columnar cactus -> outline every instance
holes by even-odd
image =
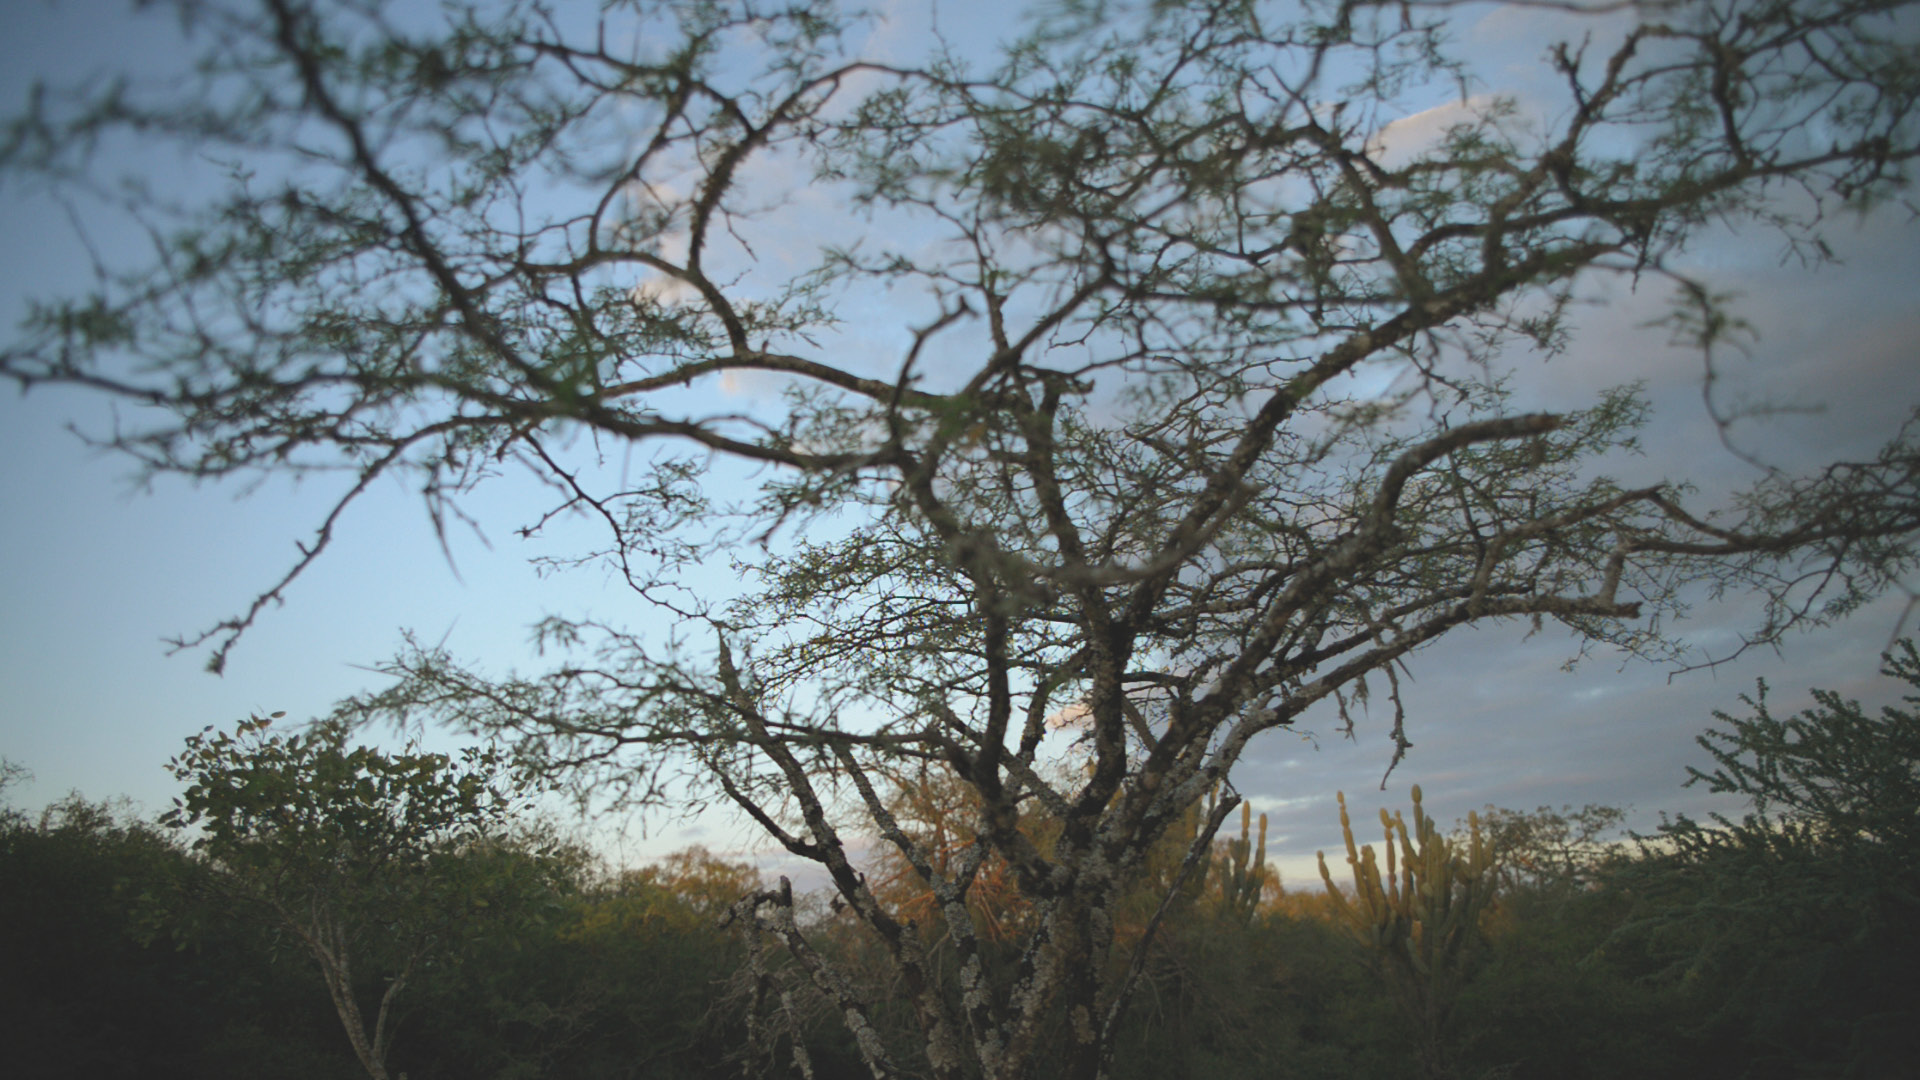
[[[1243,803],[1241,810],[1241,831],[1240,838],[1227,840],[1225,857],[1217,862],[1221,907],[1224,914],[1241,923],[1251,923],[1264,897],[1270,876],[1265,863],[1266,840],[1268,819],[1265,813],[1259,816],[1257,844],[1251,837],[1252,805]]]
[[[1371,845],[1356,847],[1343,793],[1339,795],[1341,821],[1355,892],[1350,899],[1335,884],[1322,852],[1318,856],[1320,873],[1339,917],[1372,954],[1408,1018],[1419,1027],[1424,1061],[1429,1077],[1447,1077],[1441,1034],[1470,953],[1479,938],[1479,921],[1493,899],[1495,856],[1483,839],[1477,814],[1469,814],[1469,833],[1464,842],[1443,836],[1423,811],[1420,787],[1413,787],[1413,827],[1411,833],[1399,813],[1379,812],[1386,840],[1384,873]]]
[[[1213,848],[1180,887],[1181,903],[1216,913],[1243,924],[1250,924],[1269,895],[1269,885],[1277,887],[1277,873],[1266,864],[1267,816],[1260,814],[1256,833],[1250,804],[1242,804],[1239,836],[1215,840]],[[1182,826],[1169,832],[1160,857],[1161,873],[1170,875],[1180,859],[1199,837],[1203,821],[1211,816],[1218,804],[1218,789],[1210,792],[1204,805],[1189,808]]]

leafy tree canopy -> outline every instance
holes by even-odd
[[[448,755],[410,751],[394,754],[348,743],[351,732],[339,723],[321,723],[293,735],[270,734],[271,718],[253,717],[230,734],[208,730],[187,739],[187,749],[168,766],[189,787],[160,823],[197,832],[191,846],[216,868],[215,887],[236,904],[231,910],[283,932],[318,966],[353,1049],[373,1080],[386,1080],[388,1053],[397,1019],[394,1009],[402,990],[432,964],[452,958],[462,937],[473,932],[474,915],[518,882],[497,879],[499,867],[475,855],[490,837],[504,833],[522,802],[521,784],[505,773],[497,751],[468,748],[457,762]],[[381,983],[370,1026],[365,1018],[355,968],[379,973]]]

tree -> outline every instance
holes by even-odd
[[[433,963],[453,958],[461,933],[470,932],[473,916],[497,899],[485,860],[464,858],[505,826],[518,800],[517,785],[503,774],[498,752],[468,749],[458,762],[446,755],[410,751],[392,755],[364,746],[348,748],[349,729],[326,723],[290,736],[268,734],[271,718],[253,717],[228,734],[204,730],[168,766],[189,787],[161,823],[199,831],[191,846],[218,871],[212,882],[239,912],[284,933],[316,964],[357,1058],[373,1080],[388,1080],[388,1055],[398,1018],[395,1007],[401,993]],[[381,975],[370,1024],[361,1000],[370,968]]]
[[[245,631],[327,547],[353,501],[381,476],[409,477],[439,524],[506,464],[527,467],[556,493],[526,527],[581,513],[606,533],[578,562],[611,567],[667,633],[555,618],[540,640],[571,655],[546,676],[486,676],[429,647],[394,659],[395,685],[345,706],[343,719],[424,718],[518,737],[599,793],[641,799],[668,790],[731,803],[795,856],[817,863],[890,959],[936,1078],[1031,1076],[1054,1040],[1060,1076],[1101,1075],[1139,972],[1114,937],[1114,907],[1158,839],[1217,786],[1226,791],[1192,841],[1195,866],[1236,804],[1229,775],[1250,741],[1315,707],[1385,693],[1405,752],[1396,665],[1456,628],[1498,620],[1555,620],[1587,642],[1659,657],[1686,589],[1756,590],[1766,603],[1750,643],[1838,616],[1912,571],[1920,454],[1906,431],[1874,457],[1695,494],[1681,476],[1620,485],[1589,464],[1631,444],[1645,405],[1626,387],[1565,415],[1518,414],[1504,390],[1517,345],[1557,350],[1577,288],[1610,273],[1677,281],[1676,329],[1712,361],[1735,323],[1708,286],[1669,270],[1667,258],[1710,222],[1776,227],[1817,255],[1821,213],[1880,204],[1902,190],[1917,149],[1910,5],[1889,0],[1706,0],[1615,12],[1596,40],[1548,55],[1566,101],[1530,130],[1504,98],[1467,98],[1439,140],[1388,154],[1403,105],[1469,75],[1445,39],[1451,3],[1336,0],[1285,12],[1245,0],[1052,7],[988,62],[946,51],[901,63],[860,56],[859,24],[817,0],[614,4],[590,27],[530,3],[448,4],[443,17],[375,2],[180,0],[204,56],[186,82],[38,95],[1,150],[7,177],[111,194],[88,156],[107,137],[173,138],[234,165],[221,194],[170,219],[168,201],[131,196],[157,241],[153,259],[72,300],[40,303],[0,365],[22,387],[68,383],[155,408],[160,420],[104,438],[151,470],[204,478],[342,470],[343,494],[290,571],[247,610],[193,638],[219,670]],[[941,763],[976,793],[970,847],[941,865],[894,817],[883,778]],[[809,942],[784,887],[755,893],[743,913],[782,939],[852,1027],[874,1076],[902,1071],[871,1030],[869,1002]],[[966,899],[989,860],[1003,860],[1031,910],[1017,964],[988,971]],[[848,853],[866,836],[897,849],[939,902],[937,928],[889,908]],[[720,548],[738,560],[736,592],[693,596],[682,581]],[[961,977],[949,985],[928,966],[929,935],[951,934]],[[1083,755],[1064,782],[1041,766],[1065,732]],[[1050,816],[1058,835],[1044,851],[1019,826],[1030,812]],[[1798,217],[1773,195],[1786,187],[1816,209]],[[780,392],[715,400],[755,380]]]
[[[104,1078],[183,1078],[219,1075],[271,1075],[308,1080],[336,1080],[345,1074],[317,1050],[338,1036],[311,1021],[300,986],[265,963],[265,936],[241,927],[191,948],[157,931],[156,900],[181,895],[202,872],[173,834],[110,803],[95,804],[71,794],[34,815],[0,809],[0,970],[0,1038],[6,1039],[9,1075],[36,1080],[83,1075]],[[168,905],[175,918],[192,916]]]
[[[1907,708],[1885,705],[1877,716],[1832,691],[1813,689],[1816,705],[1786,719],[1770,712],[1764,679],[1753,696],[1742,696],[1752,716],[1715,712],[1716,724],[1695,739],[1714,761],[1711,771],[1689,766],[1687,785],[1703,784],[1713,793],[1743,796],[1750,808],[1738,821],[1714,812],[1705,823],[1682,814],[1663,822],[1653,843],[1642,843],[1646,865],[1707,890],[1696,916],[1730,930],[1744,915],[1783,925],[1847,926],[1862,934],[1883,932],[1889,925],[1920,931],[1920,761],[1920,696],[1906,695]],[[1909,639],[1882,657],[1882,675],[1920,688],[1920,654]]]
[[[1764,680],[1747,702],[1751,716],[1715,712],[1716,724],[1695,740],[1713,758],[1711,769],[1688,767],[1689,783],[1744,797],[1751,808],[1737,821],[1716,813],[1704,823],[1679,814],[1644,845],[1640,858],[1612,869],[1610,884],[1634,897],[1633,909],[1608,949],[1641,960],[1648,976],[1676,986],[1698,1012],[1698,1028],[1729,1033],[1754,1074],[1804,1073],[1814,1067],[1847,1076],[1882,1076],[1920,1050],[1910,985],[1913,960],[1920,952],[1920,715],[1920,694],[1874,713],[1832,691],[1814,690],[1815,705],[1787,719],[1770,713]],[[1920,688],[1920,654],[1907,640],[1883,657],[1883,675]]]
[[[742,1047],[742,1013],[728,991],[740,992],[741,943],[721,926],[722,916],[741,894],[760,885],[758,872],[748,864],[726,862],[697,847],[671,856],[660,863],[607,878],[585,896],[577,917],[565,931],[560,957],[567,965],[548,976],[555,994],[592,995],[584,1031],[560,1060],[550,1063],[542,1075],[740,1076],[738,1060],[750,1057],[751,1049]],[[574,971],[585,972],[585,980],[569,981]]]
[[[1495,892],[1506,898],[1525,893],[1538,900],[1557,900],[1593,887],[1606,862],[1623,851],[1619,838],[1626,811],[1606,805],[1588,804],[1580,808],[1540,806],[1530,813],[1488,805],[1477,814],[1479,826],[1494,857]]]
[[[1780,878],[1800,878],[1814,865],[1849,879],[1835,891],[1872,906],[1889,903],[1920,909],[1920,711],[1920,694],[1906,693],[1907,708],[1884,705],[1877,716],[1833,691],[1812,690],[1816,705],[1786,719],[1774,717],[1767,707],[1767,684],[1761,680],[1754,696],[1741,698],[1754,712],[1743,718],[1716,711],[1717,724],[1695,739],[1715,762],[1711,772],[1688,766],[1688,786],[1703,784],[1714,794],[1740,794],[1752,807],[1738,823],[1714,813],[1711,828],[1682,815],[1660,830],[1684,859],[1743,858],[1778,867]],[[1882,657],[1881,675],[1920,690],[1920,655],[1910,638]]]

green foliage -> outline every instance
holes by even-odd
[[[220,921],[220,931],[188,944],[154,936],[147,916],[162,899],[181,917],[214,924],[218,913],[181,910],[205,869],[177,845],[170,833],[106,805],[88,803],[76,795],[31,815],[9,808],[0,817],[0,1033],[7,1075],[25,1080],[64,1080],[79,1076],[109,1080],[164,1080],[232,1076],[271,1076],[297,1080],[342,1080],[355,1074],[351,1063],[332,1049],[339,1031],[315,985],[269,962],[270,940],[245,922]]]
[[[1721,751],[1699,781],[1767,791],[1766,815],[1673,825],[1637,853],[1604,842],[1620,814],[1606,807],[1518,812],[1489,808],[1447,838],[1416,799],[1411,819],[1386,816],[1389,863],[1354,844],[1352,867],[1378,894],[1282,894],[1260,864],[1255,816],[1242,806],[1238,830],[1214,842],[1168,910],[1128,1017],[1115,1033],[1115,1080],[1406,1080],[1438,1074],[1555,1080],[1901,1076],[1917,1018],[1907,989],[1920,938],[1898,852],[1879,848],[1904,812],[1865,800],[1899,798],[1915,700],[1875,714],[1822,692],[1802,715],[1776,719],[1756,694],[1751,717],[1722,716],[1703,743]],[[405,1036],[393,1045],[387,1067],[417,1080],[652,1077],[693,1080],[765,1073],[770,1062],[747,1041],[753,986],[741,974],[743,942],[718,919],[760,880],[754,869],[695,850],[615,875],[549,834],[490,824],[433,853],[445,876],[436,893],[464,922],[408,980]],[[265,919],[236,919],[234,869],[182,845],[182,835],[73,798],[37,816],[7,810],[0,828],[0,1034],[8,1038],[10,1073],[29,1078],[265,1076],[342,1080],[354,1067],[337,1049],[339,1014],[311,976],[270,960],[298,933]],[[232,737],[197,736],[198,763],[282,777],[338,753],[353,772],[419,776],[387,765],[419,754],[360,756],[326,729],[287,737],[253,723]],[[859,1050],[836,1027],[833,1003],[786,960],[770,958],[775,998],[785,998],[816,1077],[866,1076]],[[891,975],[882,946],[850,916],[817,910],[807,928],[837,962],[882,986]],[[352,830],[301,826],[302,814],[234,794],[256,833],[320,841],[394,830],[355,795]],[[1135,933],[1201,830],[1198,808],[1149,864],[1160,876],[1122,908],[1120,934]],[[909,1004],[893,999],[872,1014],[897,1061],[913,1062],[918,1028]],[[399,956],[392,921],[364,940],[374,968]],[[1484,937],[1428,933],[1477,907]],[[1920,672],[1904,645],[1886,670],[1911,688]],[[311,864],[286,853],[233,865],[286,871]],[[1410,999],[1444,1017],[1437,1035],[1408,1020]],[[1408,995],[1418,960],[1431,976],[1424,1001]],[[1037,1069],[1063,1065],[1057,1042],[1039,1051]],[[155,936],[155,914],[196,933]],[[1256,875],[1268,880],[1250,917],[1245,909]],[[940,954],[942,978],[958,979],[951,951]],[[1353,963],[1362,928],[1372,964]],[[405,783],[375,799],[405,800]]]
[[[1920,1051],[1920,1008],[1911,992],[1913,963],[1920,961],[1920,880],[1915,843],[1920,834],[1920,701],[1920,665],[1910,641],[1883,658],[1883,674],[1908,686],[1903,706],[1885,706],[1876,715],[1832,692],[1815,690],[1815,705],[1788,719],[1773,716],[1763,686],[1747,701],[1751,716],[1716,713],[1717,724],[1697,740],[1715,762],[1710,769],[1689,768],[1690,782],[1748,799],[1751,809],[1737,821],[1716,813],[1706,824],[1682,815],[1664,824],[1637,859],[1612,869],[1606,883],[1634,898],[1633,909],[1605,948],[1610,959],[1668,992],[1695,1045],[1712,1047],[1752,1075],[1796,1075],[1815,1069],[1842,1076],[1874,1077],[1902,1073]]]
[[[187,749],[169,763],[169,770],[189,786],[159,821],[166,826],[194,831],[190,846],[244,884],[266,886],[289,878],[334,900],[349,897],[357,884],[393,889],[428,883],[427,867],[437,853],[481,839],[508,823],[521,794],[496,750],[463,749],[457,764],[449,755],[414,752],[388,754],[363,745],[349,748],[350,731],[339,722],[323,722],[288,736],[268,733],[275,715],[241,722],[231,734],[208,728],[186,740]]]
[[[1625,898],[1606,889],[1570,893],[1525,891],[1501,896],[1499,920],[1470,980],[1458,992],[1451,1021],[1451,1051],[1458,1073],[1467,1076],[1498,1076],[1512,1080],[1613,1080],[1620,1077],[1693,1077],[1724,1074],[1716,1062],[1695,1058],[1671,999],[1609,961],[1606,947],[1629,909]]]
[[[349,730],[339,722],[322,722],[293,735],[270,734],[272,718],[253,717],[229,734],[208,729],[187,739],[187,748],[168,768],[189,787],[160,821],[173,828],[196,830],[190,847],[209,861],[213,887],[235,903],[234,912],[280,930],[317,965],[357,1057],[375,1080],[386,1080],[388,1051],[397,1023],[394,1005],[410,982],[457,958],[462,941],[487,924],[486,913],[500,896],[522,886],[485,855],[487,842],[507,828],[523,794],[496,751],[468,748],[457,761],[446,755],[411,751],[395,754],[348,744]],[[376,1001],[369,1022],[362,998]]]
[[[1195,908],[1169,920],[1115,1055],[1114,1076],[1120,1080],[1405,1080],[1413,1076],[1413,1049],[1380,980],[1353,959],[1353,945],[1337,925],[1315,914],[1285,914],[1269,907],[1244,925]]]
[[[251,1076],[306,1080],[346,1080],[365,1071],[340,1050],[340,1017],[318,979],[283,960],[286,931],[258,919],[240,918],[216,867],[185,849],[177,832],[71,797],[34,816],[8,807],[0,820],[0,1036],[6,1043],[6,1075],[27,1080],[181,1080]],[[504,1080],[556,1076],[598,1080],[641,1075],[669,1080],[739,1076],[740,1011],[728,996],[741,949],[712,916],[728,891],[752,882],[751,870],[692,851],[625,875],[605,876],[580,850],[524,832],[451,856],[471,863],[460,887],[487,901],[465,904],[459,953],[409,983],[405,1036],[391,1049],[390,1068],[415,1080]]]
[[[1660,831],[1684,860],[1731,859],[1774,872],[1781,887],[1796,878],[1808,891],[1865,905],[1920,909],[1920,692],[1920,656],[1909,639],[1883,658],[1883,676],[1906,683],[1905,708],[1885,705],[1876,716],[1832,691],[1812,690],[1816,705],[1784,720],[1770,713],[1764,679],[1753,697],[1742,697],[1753,712],[1743,718],[1716,711],[1719,728],[1711,728],[1695,740],[1715,761],[1710,772],[1690,767],[1688,785],[1703,784],[1713,793],[1742,795],[1752,808],[1738,823],[1716,814],[1711,819],[1718,828],[1703,826],[1682,815]]]
[[[422,988],[408,1015],[407,1038],[394,1048],[393,1066],[415,1080],[646,1076],[663,1080],[740,1075],[731,1058],[741,1043],[739,1010],[726,999],[742,954],[736,936],[721,930],[715,909],[728,890],[751,882],[752,870],[692,850],[640,869],[611,875],[590,862],[581,862],[560,889],[496,901],[493,920],[466,945],[459,967]],[[523,861],[529,874],[552,878],[551,858],[538,850],[506,847],[495,856]]]

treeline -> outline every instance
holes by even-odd
[[[189,792],[163,821],[149,822],[77,799],[0,818],[0,1032],[11,1077],[657,1077],[864,1076],[834,1010],[780,951],[744,938],[726,916],[741,895],[768,887],[750,867],[691,851],[638,871],[616,872],[521,817],[510,771],[488,756],[380,755],[323,726],[289,737],[256,720],[232,735],[199,735],[174,765]],[[1699,741],[1712,760],[1692,781],[1748,799],[1743,818],[1669,819],[1653,835],[1618,841],[1619,810],[1490,810],[1442,831],[1415,798],[1410,815],[1351,825],[1347,857],[1331,859],[1325,885],[1284,891],[1264,861],[1264,826],[1244,811],[1198,864],[1181,857],[1210,810],[1203,806],[1157,853],[1114,921],[1123,941],[1153,937],[1114,1072],[1121,1078],[1773,1077],[1910,1075],[1920,1043],[1920,697],[1873,715],[1829,693],[1795,718],[1771,716],[1762,689],[1741,718],[1723,714]],[[965,842],[960,787],[928,774],[899,778],[895,802],[901,825],[953,852]],[[989,863],[975,881],[973,917],[1010,964],[1026,913]],[[877,981],[888,976],[855,922],[821,899],[810,937]],[[881,894],[907,917],[932,918],[912,870],[880,859],[870,868]],[[910,1016],[877,1015],[900,1061],[915,1061]],[[1920,688],[1920,658],[1906,645],[1887,671]]]
[[[207,880],[212,872],[167,830],[73,798],[32,817],[12,812],[0,826],[0,1028],[10,1077],[194,1077],[365,1078],[311,956],[280,927],[235,915],[225,893]],[[731,1075],[725,1064],[745,1029],[727,1006],[729,979],[741,961],[739,943],[717,926],[724,903],[713,889],[749,886],[742,870],[690,854],[660,867],[619,875],[600,874],[583,855],[509,845],[459,854],[473,872],[517,881],[468,917],[458,950],[415,972],[394,1018],[391,1070],[417,1080],[460,1077],[695,1077]],[[393,971],[376,949],[358,965],[356,990],[364,1002],[378,1002]]]

